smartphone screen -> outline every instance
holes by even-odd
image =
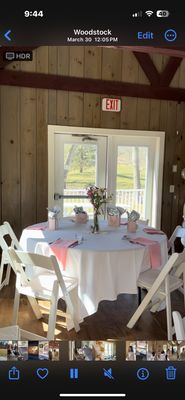
[[[0,279],[0,385],[4,393],[22,398],[40,396],[47,398],[124,398],[132,399],[136,396],[166,395],[171,398],[181,392],[183,384],[185,352],[184,304],[185,226],[185,171],[184,160],[185,138],[185,66],[184,19],[183,8],[147,9],[126,5],[122,12],[116,5],[105,5],[99,10],[89,6],[52,4],[42,7],[34,7],[3,4],[1,11],[0,84],[0,238],[1,256]]]

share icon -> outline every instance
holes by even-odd
[[[112,368],[107,369],[103,368],[104,374],[104,376],[109,378],[110,379],[114,379],[113,375],[112,374]]]

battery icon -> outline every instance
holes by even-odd
[[[170,13],[169,12],[168,10],[157,10],[156,14],[158,18],[159,17],[168,17]]]

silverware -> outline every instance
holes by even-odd
[[[78,242],[73,244],[72,244],[68,247],[72,248],[77,246],[81,243]]]
[[[50,245],[54,243],[60,239],[63,239],[60,237],[48,243]]]
[[[130,240],[132,238],[130,236],[126,235],[125,234],[122,238],[122,240]]]

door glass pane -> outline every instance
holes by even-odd
[[[116,205],[123,207],[130,211],[133,209],[137,210],[140,214],[141,218],[145,218],[146,211],[145,208],[146,186],[147,182],[147,175],[148,153],[148,147],[130,146],[124,146],[118,145],[117,165],[116,186]]]
[[[89,143],[80,144],[76,143],[72,144],[67,144],[67,142],[64,146],[64,195],[78,195],[86,195],[86,188],[90,185],[96,185],[97,156],[97,145]],[[88,199],[68,198],[70,199],[64,199],[64,210],[63,215],[68,216],[72,214],[75,205],[79,206],[83,206],[83,209],[90,215],[92,215],[92,207]]]

